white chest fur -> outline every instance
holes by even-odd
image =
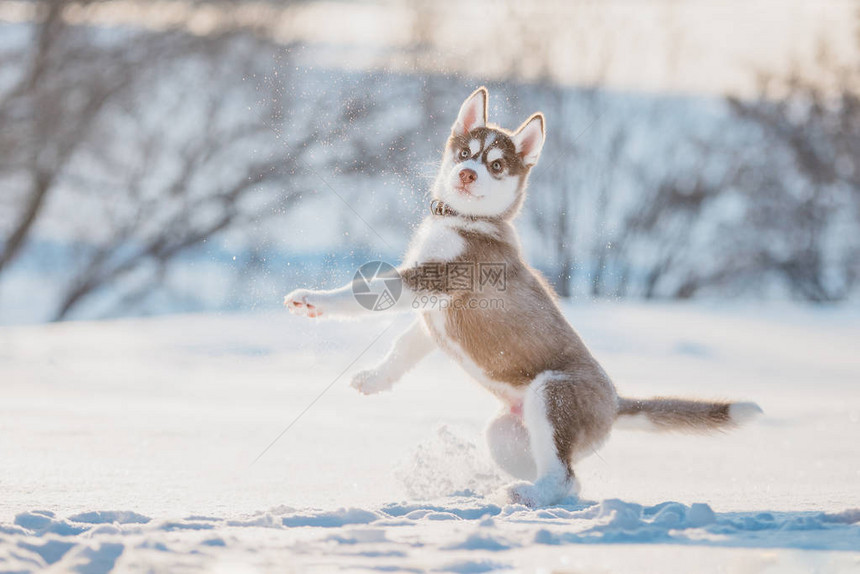
[[[420,264],[428,262],[444,262],[453,260],[462,254],[466,246],[466,242],[459,232],[454,218],[442,217],[429,217],[422,222],[415,235],[404,262],[407,265]]]

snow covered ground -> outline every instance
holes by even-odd
[[[583,499],[536,511],[505,504],[495,493],[507,480],[489,461],[480,432],[499,405],[441,354],[431,355],[391,393],[364,398],[348,387],[350,373],[378,358],[407,318],[380,317],[364,323],[317,322],[282,314],[180,316],[141,320],[0,328],[0,571],[155,572],[418,571],[480,572],[494,570],[589,572],[857,572],[860,568],[860,309],[732,306],[695,306],[574,303],[565,311],[626,396],[678,395],[756,400],[765,410],[765,418],[736,432],[715,436],[656,435],[618,430],[603,449],[578,467]],[[252,466],[252,461],[330,384],[331,388]]]

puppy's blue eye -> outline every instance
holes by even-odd
[[[502,169],[502,165],[500,161],[496,159],[491,165],[492,170],[497,173],[501,171]]]
[[[462,148],[460,151],[459,156],[461,159],[465,159],[471,156],[471,151],[467,148]]]

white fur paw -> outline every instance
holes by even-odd
[[[521,504],[531,508],[543,507],[558,503],[571,494],[579,494],[579,485],[576,479],[563,478],[555,475],[545,475],[533,483],[527,482],[518,482],[511,485],[507,488],[507,494],[508,502],[512,504]]]
[[[351,386],[356,389],[361,393],[365,395],[369,395],[374,394],[391,389],[394,382],[390,377],[387,377],[375,369],[370,369],[356,373],[352,379]]]
[[[531,452],[528,432],[519,417],[512,413],[507,412],[492,421],[488,426],[485,432],[490,454],[498,466],[515,478],[523,480],[534,480],[537,476],[536,465]]]
[[[540,494],[534,484],[529,482],[518,482],[509,486],[506,491],[508,502],[512,504],[521,504],[531,508],[535,508],[542,506],[540,498]]]
[[[320,298],[316,292],[306,289],[297,289],[285,296],[284,301],[284,305],[291,313],[306,316],[310,318],[315,318],[324,314],[320,304]]]

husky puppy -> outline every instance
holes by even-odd
[[[487,427],[487,438],[493,458],[501,468],[522,481],[507,487],[508,501],[534,507],[554,504],[578,488],[572,464],[599,448],[616,422],[626,419],[636,427],[658,430],[704,431],[730,428],[762,411],[753,403],[708,402],[660,398],[641,400],[619,398],[610,379],[561,312],[552,288],[524,261],[512,221],[523,203],[529,171],[537,164],[545,139],[545,118],[537,112],[513,132],[487,122],[488,91],[481,86],[463,103],[444,151],[441,168],[432,189],[431,213],[418,228],[399,272],[403,291],[393,310],[417,310],[418,317],[378,366],[355,374],[351,385],[366,395],[390,389],[417,362],[437,347],[459,362],[469,374],[503,402],[502,413]],[[292,313],[313,317],[327,316],[342,317],[369,313],[353,296],[353,283],[331,291],[296,290],[285,297],[285,305]],[[471,287],[427,279],[439,278],[439,266],[470,265],[480,273],[483,268],[503,269],[502,288],[497,280],[493,288]]]

